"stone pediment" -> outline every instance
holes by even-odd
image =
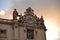
[[[37,23],[36,19],[37,21],[37,16],[33,13],[33,9],[29,7],[29,8],[26,9],[26,12],[24,12],[25,15],[21,17],[20,17],[19,21],[23,23],[23,24],[32,25]]]
[[[30,26],[38,26],[38,27],[42,25],[45,26],[44,23],[43,16],[40,17],[42,18],[38,18],[34,13],[34,10],[30,7],[29,7],[25,10],[27,11],[23,13],[25,14],[19,18],[18,22],[23,25]]]

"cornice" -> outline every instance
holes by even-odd
[[[0,18],[0,24],[9,24],[9,25],[13,24],[13,20],[11,19],[6,19]]]

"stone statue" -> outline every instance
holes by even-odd
[[[39,24],[44,25],[44,21],[43,16],[41,16],[40,21],[41,23]]]
[[[18,12],[17,13],[16,9],[14,9],[13,14],[13,20],[17,20]]]

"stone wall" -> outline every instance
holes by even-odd
[[[0,39],[5,40],[12,40],[13,38],[13,32],[12,25],[2,24],[0,24],[0,29],[5,30],[6,30],[6,37],[4,38],[5,37],[1,38]]]

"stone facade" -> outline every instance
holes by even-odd
[[[44,20],[42,15],[41,18],[39,18],[34,14],[34,10],[30,7],[29,6],[26,10],[26,12],[24,12],[24,15],[18,15],[18,11],[17,13],[16,9],[14,10],[13,15],[13,19],[9,20],[10,19],[1,19],[0,17],[0,40],[46,40],[46,28],[44,24]],[[19,18],[20,19],[17,19],[17,15]]]

